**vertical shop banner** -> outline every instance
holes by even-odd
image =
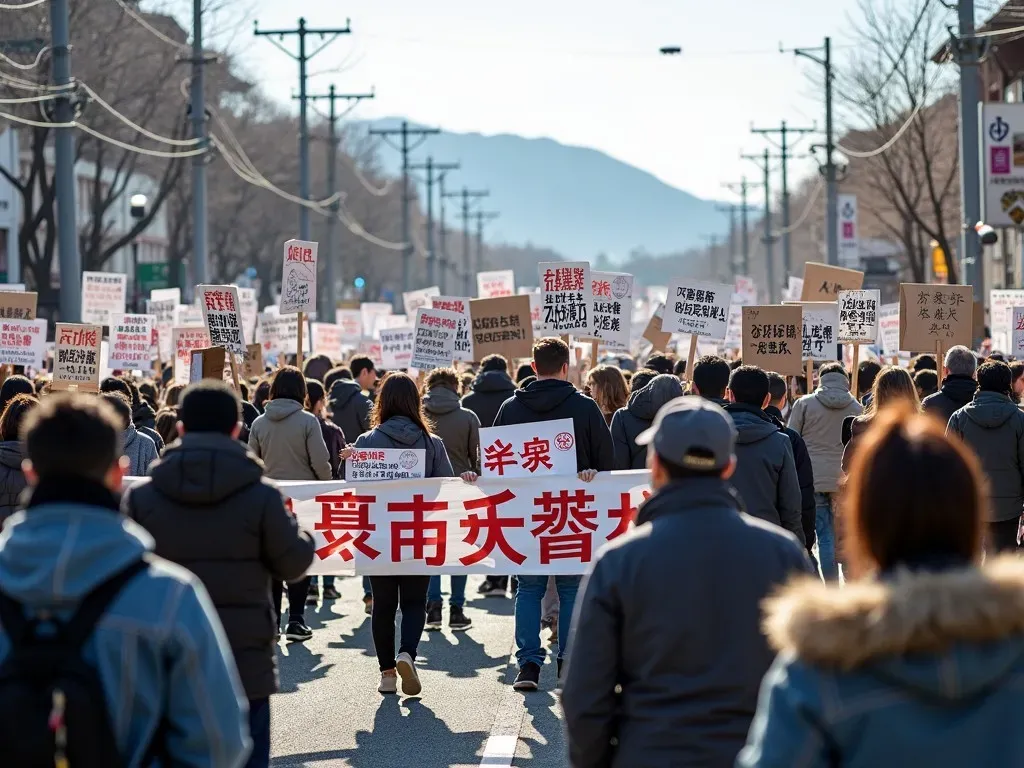
[[[839,263],[844,267],[856,269],[860,264],[858,209],[857,195],[852,194],[838,194],[837,199],[838,221],[838,249]]]
[[[981,105],[981,124],[983,144],[982,165],[984,170],[983,193],[984,204],[983,221],[996,228],[1018,228],[1024,225],[1024,103],[990,102]]]

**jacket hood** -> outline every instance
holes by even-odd
[[[957,374],[953,374],[946,377],[943,381],[940,392],[951,400],[960,408],[970,402],[973,398],[977,389],[977,383],[973,377]]]
[[[525,388],[515,390],[513,397],[525,407],[536,413],[547,413],[556,409],[578,392],[570,382],[553,379],[546,379],[532,382]]]
[[[661,374],[656,376],[644,386],[630,395],[626,409],[633,415],[645,421],[652,421],[661,407],[671,400],[683,395],[682,385],[678,377],[668,374]]]
[[[242,443],[225,435],[206,433],[186,434],[165,449],[163,456],[152,464],[149,471],[153,487],[166,497],[182,503],[207,506],[219,503],[262,479],[264,467]]]
[[[938,572],[900,570],[886,580],[849,582],[842,589],[827,586],[815,579],[800,579],[789,584],[776,596],[766,600],[765,632],[774,650],[793,653],[808,663],[847,670],[861,669],[918,694],[952,700],[966,698],[1001,681],[1024,654],[1024,563],[1013,557],[1001,557],[982,568],[962,568]]]
[[[265,406],[264,415],[272,421],[282,421],[297,412],[303,410],[302,404],[290,399],[276,399],[267,402]]]
[[[355,381],[348,379],[344,379],[333,382],[329,395],[329,404],[334,411],[342,408],[354,397],[362,392],[361,388]]]
[[[473,392],[511,392],[517,388],[506,371],[487,371],[477,375],[473,382],[472,388]]]
[[[137,428],[131,423],[122,433],[123,448],[126,452],[139,438],[139,434]]]
[[[20,441],[4,441],[0,443],[0,465],[8,468],[20,470],[21,468],[23,457],[22,447]]]
[[[686,480],[671,482],[652,494],[638,509],[636,523],[638,525],[663,517],[696,509],[729,508],[741,511],[742,507],[737,494],[728,482],[719,478],[694,478]]]
[[[424,409],[428,412],[434,414],[446,414],[457,410],[461,407],[458,395],[446,386],[436,386],[428,391],[422,398]]]
[[[407,417],[399,415],[392,417],[376,428],[397,443],[407,446],[415,445],[419,441],[426,440],[423,430]]]
[[[724,407],[732,419],[737,430],[737,444],[742,445],[751,444],[763,440],[780,431],[779,427],[769,416],[759,409],[739,403],[729,403]]]
[[[828,408],[837,410],[844,409],[856,401],[850,390],[850,382],[845,374],[837,372],[831,372],[822,377],[819,387],[814,393],[814,397],[823,405]]]
[[[155,419],[156,413],[152,407],[144,400],[140,399],[138,403],[132,407],[132,420],[136,424],[153,421]]]
[[[0,582],[7,593],[16,600],[35,606],[59,606],[77,601],[96,586],[153,548],[153,539],[144,529],[113,510],[83,504],[54,502],[17,513],[9,519],[0,537]]]
[[[1018,412],[1018,406],[1008,396],[994,392],[977,392],[972,401],[964,407],[965,414],[971,421],[982,427],[991,429],[998,428]]]

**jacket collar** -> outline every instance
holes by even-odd
[[[748,413],[755,416],[760,419],[767,422],[772,422],[772,418],[763,410],[754,406],[737,402],[728,402],[723,409],[730,413]]]
[[[37,486],[28,489],[24,497],[26,510],[48,504],[61,503],[79,504],[106,509],[116,512],[120,512],[120,500],[118,495],[113,493],[101,483],[84,477],[68,475],[43,479]]]
[[[652,494],[639,508],[636,523],[639,525],[659,517],[686,512],[690,510],[726,507],[742,512],[742,505],[738,496],[727,481],[720,478],[694,478],[672,482]]]
[[[775,651],[794,653],[806,662],[849,670],[882,658],[909,654],[941,652],[957,642],[974,643],[993,642],[1024,633],[1024,562],[1014,557],[1000,557],[981,567],[965,567],[943,570],[920,570],[898,569],[880,579],[848,583],[842,588],[827,586],[816,579],[795,580],[765,603],[765,633]]]

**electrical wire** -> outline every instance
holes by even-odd
[[[849,149],[837,143],[836,148],[851,158],[860,159],[867,159],[882,154],[890,148],[900,139],[924,106],[923,99],[915,107],[906,121],[886,143],[873,150],[864,152]]]
[[[15,122],[35,127],[52,128],[71,128],[78,127],[78,124],[74,122],[64,123],[55,123],[38,121],[3,112],[0,112],[0,118],[6,119]]]
[[[118,119],[143,135],[155,141],[175,146],[189,147],[198,145],[203,141],[199,138],[176,139],[158,135],[137,124],[124,115],[100,97],[98,93],[89,86],[83,82],[81,86],[97,103]]]
[[[346,153],[342,152],[340,155],[363,187],[368,193],[376,197],[385,197],[390,193],[395,181],[394,179],[387,180],[382,187],[376,187],[363,175],[363,171],[359,168],[358,163]]]
[[[985,32],[975,32],[971,37],[978,38],[986,38],[1015,33],[1024,31],[1024,25],[1010,28],[994,30],[990,30]]]
[[[824,183],[821,177],[819,176],[810,197],[804,210],[795,222],[782,229],[773,231],[769,234],[771,238],[779,237],[791,233],[803,225],[809,216],[819,196],[824,187]]]
[[[165,158],[183,158],[206,154],[209,150],[205,147],[192,150],[178,152],[172,151],[154,150],[136,146],[119,140],[101,133],[90,127],[80,123],[72,123],[72,125],[98,139],[129,151],[144,155]]]
[[[44,54],[50,50],[50,46],[44,46],[38,53],[31,64],[21,64],[0,51],[0,59],[3,59],[8,65],[20,70],[25,71],[33,69],[38,66]]]
[[[0,4],[0,10],[22,10],[38,6],[48,2],[48,0],[30,0],[32,1],[20,4]]]
[[[57,92],[71,90],[77,86],[73,83],[69,83],[60,85],[51,85],[36,83],[16,77],[0,70],[0,80],[8,87],[31,91],[44,92]]]
[[[43,95],[15,98],[0,98],[0,104],[21,104],[48,101],[58,98],[57,94],[41,94]]]
[[[122,0],[113,0],[130,17],[153,35],[170,45],[180,50],[191,54],[192,50],[191,46],[174,39],[165,34],[147,21]]]

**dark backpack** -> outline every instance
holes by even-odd
[[[82,648],[108,606],[133,577],[148,567],[147,562],[140,559],[113,575],[86,595],[68,621],[61,622],[47,618],[26,617],[23,605],[0,591],[0,621],[11,645],[10,652],[0,665],[0,741],[4,764],[26,768],[51,768],[65,766],[76,768],[116,768],[128,763],[118,750],[99,673],[82,657]]]

